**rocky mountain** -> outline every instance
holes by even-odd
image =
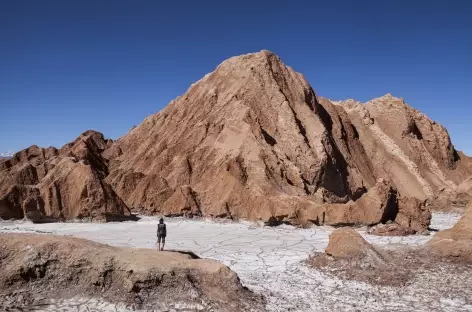
[[[364,104],[353,101],[334,102],[317,96],[304,77],[287,66],[272,52],[262,51],[257,53],[234,57],[224,62],[213,72],[191,86],[185,94],[173,101],[162,111],[145,119],[143,123],[115,142],[103,155],[110,160],[110,174],[106,179],[129,206],[150,214],[181,215],[198,215],[295,223],[308,222],[333,224],[352,223],[374,224],[389,219],[395,219],[399,211],[411,210],[405,221],[408,225],[423,209],[425,200],[441,188],[453,188],[470,174],[469,159],[455,151],[445,128],[409,106],[401,99],[387,95]]]
[[[389,94],[363,104],[352,100],[338,102],[317,96],[304,77],[284,64],[279,57],[267,50],[228,59],[188,89],[186,93],[174,100],[162,111],[149,117],[119,140],[101,144],[89,163],[102,183],[107,186],[107,194],[116,194],[127,206],[147,214],[219,217],[223,218],[260,220],[273,224],[284,222],[295,224],[364,224],[371,225],[390,220],[419,230],[427,227],[430,218],[429,199],[441,192],[453,190],[472,174],[472,163],[469,158],[454,149],[446,129],[411,107],[403,100]]]
[[[120,219],[131,215],[129,209],[104,180],[108,173],[107,162],[100,154],[111,144],[111,140],[105,140],[102,134],[92,131],[87,131],[77,138],[74,142],[67,144],[59,150],[53,147],[44,149],[34,146],[16,153],[9,159],[0,162],[0,218],[5,219],[16,218],[20,219],[26,217],[36,222],[80,218],[99,219],[116,218]]]

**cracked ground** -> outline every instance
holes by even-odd
[[[327,245],[329,234],[335,229],[331,227],[316,227],[309,229],[298,229],[290,226],[266,227],[250,223],[224,223],[200,220],[166,219],[168,230],[166,249],[191,250],[203,258],[210,258],[223,262],[238,274],[243,284],[252,290],[265,296],[268,302],[267,309],[271,311],[472,311],[472,269],[466,268],[459,273],[454,266],[445,265],[437,268],[432,272],[418,272],[406,286],[398,287],[374,285],[355,281],[344,280],[308,267],[304,262],[313,251],[323,251]],[[0,232],[34,232],[76,236],[115,246],[145,248],[155,248],[157,219],[153,217],[145,217],[137,222],[111,223],[104,224],[84,223],[68,223],[34,224],[23,222],[0,222]],[[41,311],[127,311],[125,307],[88,298],[75,298],[55,301],[41,307]],[[432,236],[383,237],[368,235],[363,229],[358,230],[374,246],[396,248],[420,246],[427,242]],[[460,215],[449,213],[434,213],[431,228],[438,230],[449,228],[459,219]],[[182,310],[189,311],[189,307],[176,307],[176,311]]]

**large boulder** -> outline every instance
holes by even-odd
[[[3,195],[0,199],[0,218],[5,219],[23,219],[28,212],[33,211],[39,210],[44,207],[44,203],[41,197],[40,192],[38,188],[34,186],[16,185],[11,185],[7,190],[3,192]]]
[[[329,237],[329,242],[325,252],[328,255],[338,260],[342,259],[347,260],[358,260],[367,259],[383,262],[382,256],[355,230],[350,228],[340,228],[331,233]]]
[[[200,259],[191,253],[169,252],[159,252],[149,249],[117,248],[77,238],[30,234],[0,234],[0,296],[4,299],[0,307],[11,308],[14,302],[18,307],[18,301],[27,301],[34,306],[35,300],[42,298],[46,300],[65,298],[72,296],[91,297],[117,303],[121,302],[134,308],[167,311],[179,305],[202,310],[233,311],[263,311],[264,307],[261,299],[242,286],[236,274],[223,264],[213,260]]]
[[[364,225],[371,226],[378,225],[372,230],[372,234],[385,235],[407,235],[419,232],[425,232],[428,228],[431,218],[431,212],[424,200],[420,200],[416,198],[402,197],[399,198],[396,190],[391,183],[383,179],[379,179],[374,187],[371,188],[356,201],[351,201],[345,204],[325,204],[324,224],[337,226],[342,225]],[[386,222],[395,222],[387,226]]]
[[[428,247],[435,253],[441,256],[462,261],[472,262],[472,203],[469,203],[468,207],[459,221],[450,229],[444,230],[436,233],[432,240],[428,243]]]

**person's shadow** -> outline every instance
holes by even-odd
[[[163,251],[170,252],[174,252],[183,254],[188,255],[192,258],[190,259],[200,259],[200,257],[193,252],[191,251],[175,250],[171,249],[167,249]]]

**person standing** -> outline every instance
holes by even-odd
[[[158,250],[163,251],[164,249],[166,234],[166,225],[164,222],[163,218],[160,218],[159,223],[157,229],[158,248]],[[162,242],[162,249],[161,246],[161,240]]]

